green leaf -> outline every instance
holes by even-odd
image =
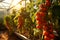
[[[32,21],[34,22],[35,21],[35,17],[36,13],[34,13],[32,17]]]
[[[35,36],[41,35],[39,34],[42,33],[42,30],[35,28],[33,29],[34,33],[34,37]]]

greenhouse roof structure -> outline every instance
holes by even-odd
[[[21,0],[0,0],[0,9],[7,9],[12,8],[18,4]]]

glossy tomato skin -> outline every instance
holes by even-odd
[[[46,12],[47,10],[47,8],[45,7],[41,8],[40,7],[40,11]]]
[[[44,6],[44,4],[40,4],[39,7],[39,8],[43,8]]]
[[[45,17],[46,12],[45,14],[45,12],[40,12],[40,16]]]
[[[49,37],[45,36],[44,35],[44,40],[51,40]]]
[[[40,16],[40,12],[37,12],[36,16]]]
[[[45,31],[43,31],[43,35],[45,36],[48,36],[49,34],[49,32]]]
[[[43,30],[47,31],[48,30],[48,26],[43,26]]]
[[[39,25],[36,26],[37,29],[41,29],[42,27]]]
[[[45,4],[42,4],[39,6],[40,10],[41,11],[46,12],[47,10],[47,8]]]
[[[41,21],[42,19],[40,16],[36,16],[36,20]]]
[[[46,12],[40,11],[42,12],[38,12],[36,15],[36,16],[41,17],[42,16],[43,18],[46,14]]]
[[[48,7],[52,6],[51,5],[51,4],[50,0],[46,0],[45,6],[46,5]]]
[[[50,2],[46,2],[45,4],[48,8],[49,6],[50,8],[51,4]]]
[[[37,20],[36,22],[39,26],[40,25],[43,23]]]

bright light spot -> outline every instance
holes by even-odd
[[[5,0],[2,2],[11,3],[12,0]]]
[[[22,6],[25,7],[25,1],[22,1]]]
[[[22,1],[22,6],[25,7],[25,1]],[[31,1],[27,0],[26,3],[31,3],[29,2]]]
[[[31,3],[29,2],[31,1],[27,0],[27,3]]]
[[[37,9],[37,6],[35,4],[34,9]]]
[[[18,4],[18,2],[22,1],[20,0],[14,0],[11,6],[14,6]]]
[[[19,4],[13,8],[18,10],[23,7]]]
[[[9,6],[12,0],[5,0],[1,2],[0,1],[0,5],[1,7],[0,8],[5,8],[9,8]]]
[[[22,7],[25,7],[25,1],[22,1],[22,0],[4,0],[2,3],[0,3],[1,4],[0,6],[3,8],[5,7],[6,8],[12,7],[16,9],[18,9]],[[26,0],[26,3],[30,3],[30,1],[29,0]],[[21,1],[22,5],[19,5],[19,3]],[[5,2],[4,4],[3,2]],[[13,1],[13,2],[12,2]],[[8,4],[7,4],[8,3]],[[11,4],[11,5],[10,5]],[[1,5],[2,5],[2,6]]]

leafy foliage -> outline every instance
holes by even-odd
[[[12,14],[10,14],[4,18],[4,22],[8,21],[9,23],[10,26],[11,24],[12,29],[16,28],[17,28],[18,24],[18,16],[22,16],[24,20],[24,24],[22,28],[19,30],[17,31],[19,31],[23,34],[25,34],[26,36],[26,34],[30,35],[31,38],[33,35],[33,38],[38,36],[39,38],[40,34],[41,32],[42,34],[42,31],[38,29],[35,28],[36,24],[36,20],[35,19],[37,11],[39,11],[39,4],[41,4],[45,2],[45,0],[29,0],[29,3],[26,3],[25,7],[22,7],[20,10],[16,11],[13,10]],[[47,15],[49,14],[45,15],[50,17],[46,18],[48,20],[53,22],[54,23],[54,27],[56,23],[55,24],[56,20],[57,18],[58,20],[57,16],[59,16],[60,18],[59,12],[60,14],[60,7],[57,3],[57,0],[56,1],[56,2],[52,0],[50,0],[52,4],[51,6],[52,7],[48,9],[47,14],[50,10],[52,13],[53,14]],[[21,1],[25,1],[27,0],[23,0]],[[20,4],[21,4],[21,3],[20,2]],[[55,5],[56,5],[56,6],[55,7]],[[57,5],[58,5],[58,6],[57,7]],[[51,15],[52,15],[52,16],[51,17]],[[58,23],[57,22],[57,24],[58,24]],[[16,30],[17,29],[15,29],[15,30]],[[21,31],[22,31],[23,32],[21,32]],[[29,36],[28,35],[28,37],[29,37]]]

